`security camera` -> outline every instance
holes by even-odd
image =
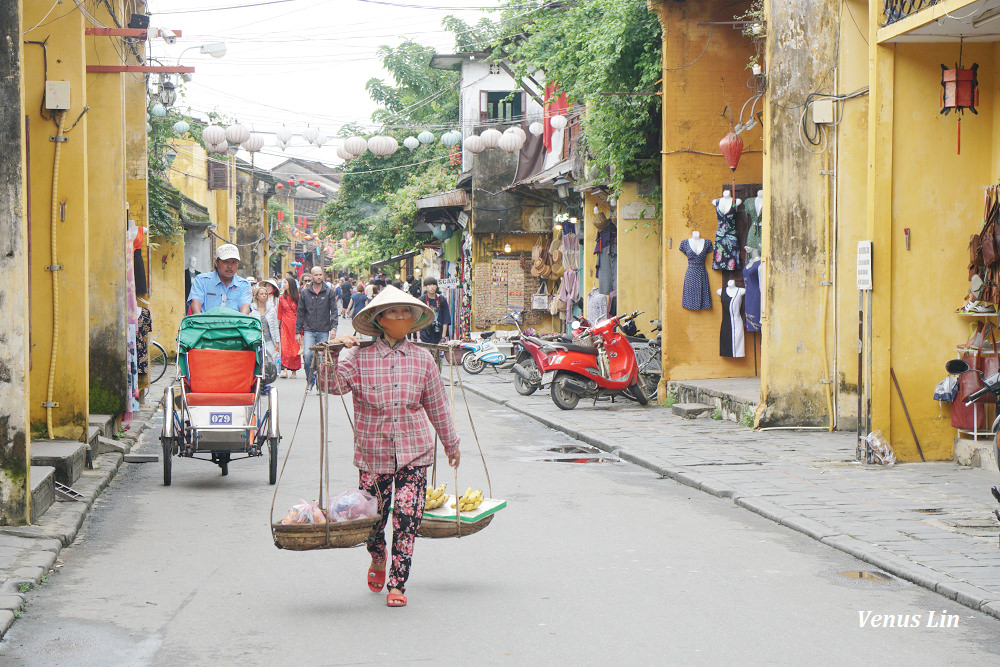
[[[177,40],[177,36],[172,30],[161,29],[159,33],[163,40],[169,45],[176,44]]]

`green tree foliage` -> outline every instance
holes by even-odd
[[[325,206],[318,218],[323,237],[342,239],[349,231],[354,233],[349,252],[345,255],[338,253],[335,263],[339,268],[366,270],[367,264],[415,249],[420,243],[413,228],[416,216],[415,199],[422,195],[454,188],[458,171],[451,151],[436,141],[412,151],[402,147],[393,155],[381,159],[368,152],[345,163],[338,198]],[[438,136],[458,126],[458,72],[431,69],[427,64],[436,51],[408,40],[395,48],[381,47],[379,51],[384,66],[391,73],[393,84],[373,78],[366,86],[370,96],[382,107],[372,115],[374,121],[384,126],[382,134],[391,135],[401,143],[405,137],[426,129]],[[357,126],[345,126],[338,132],[338,136],[365,135],[364,130]]]
[[[658,169],[661,98],[655,94],[661,75],[661,28],[655,15],[647,9],[646,0],[589,0],[585,2],[546,2],[534,11],[525,11],[524,0],[506,0],[502,9],[498,35],[494,38],[492,59],[507,61],[516,73],[523,76],[542,71],[547,82],[554,82],[572,103],[579,102],[585,105],[583,142],[592,160],[612,174],[612,185],[617,189],[623,180],[636,180],[652,176]],[[487,30],[478,27],[476,34],[488,34]]]

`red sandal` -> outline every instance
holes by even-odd
[[[407,599],[406,596],[400,593],[390,593],[387,594],[386,603],[388,607],[405,607],[407,603]]]
[[[371,591],[377,593],[383,589],[386,577],[386,570],[376,570],[373,566],[369,568],[367,578],[368,586]]]

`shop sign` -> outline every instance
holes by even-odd
[[[465,211],[461,211],[457,217],[457,224],[461,227],[459,228],[465,229],[467,225],[469,219],[468,215]]]
[[[873,290],[872,260],[872,241],[859,241],[857,248],[857,290]]]
[[[438,279],[437,283],[439,290],[448,289],[455,289],[459,287],[459,280],[456,278],[448,278],[446,279]]]

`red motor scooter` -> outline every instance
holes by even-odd
[[[593,326],[586,332],[592,345],[556,341],[546,342],[542,350],[548,353],[545,363],[542,385],[551,384],[550,392],[554,403],[561,409],[570,410],[576,407],[581,397],[614,396],[624,394],[645,406],[648,402],[648,395],[636,386],[639,380],[639,373],[635,353],[627,337],[617,330],[620,326],[636,318],[640,310],[627,315],[612,317]]]

